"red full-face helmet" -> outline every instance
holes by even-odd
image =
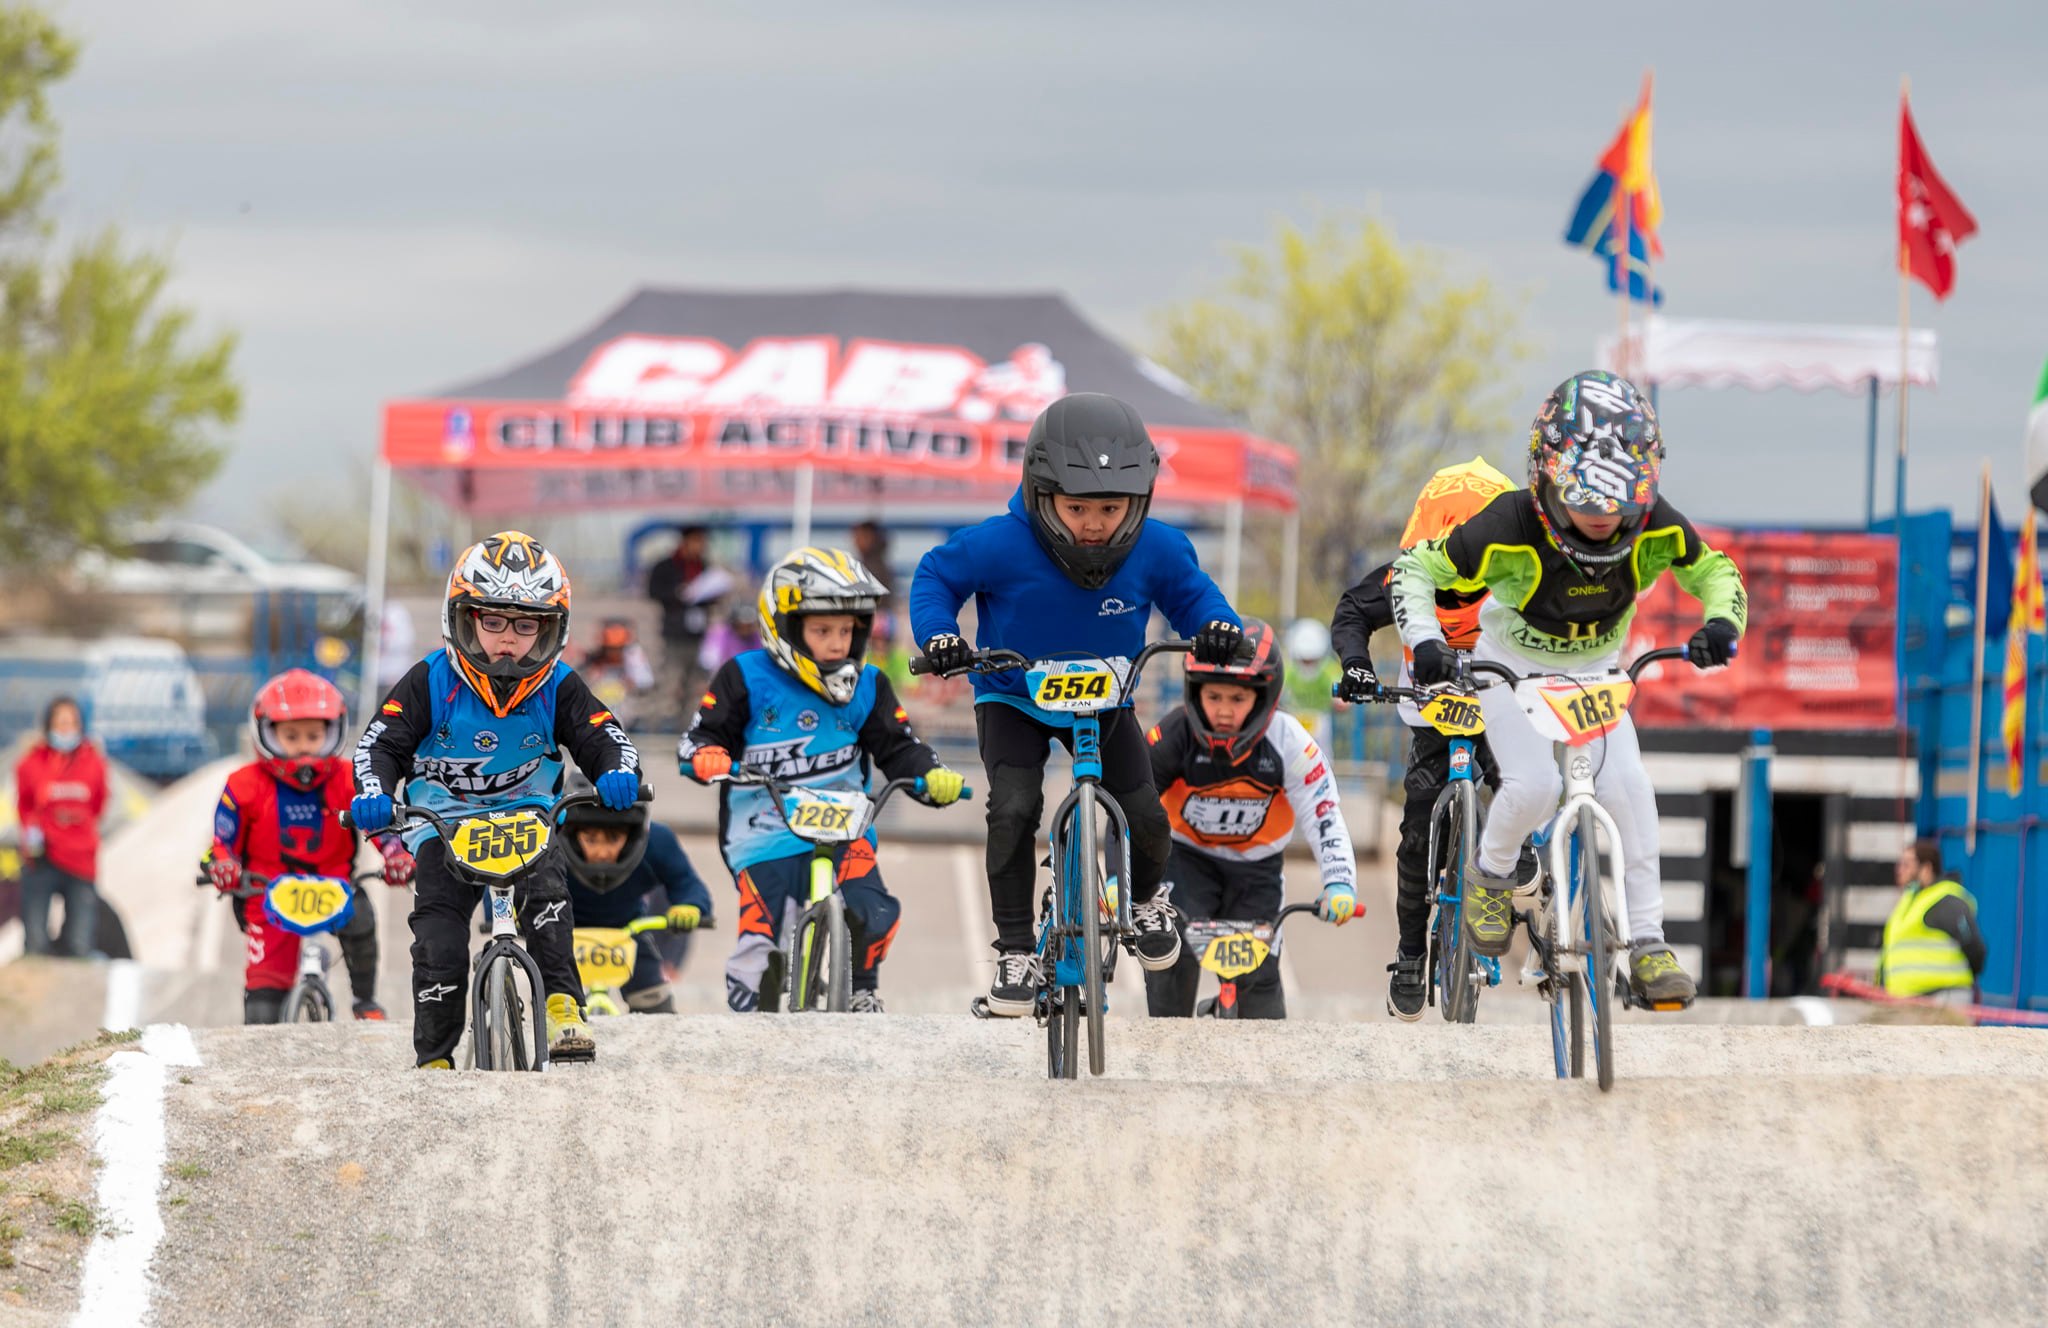
[[[304,669],[292,669],[267,681],[258,692],[250,712],[254,742],[265,768],[280,780],[309,789],[319,780],[319,762],[339,754],[344,738],[345,705],[340,690],[324,679]],[[309,755],[288,756],[281,748],[275,730],[277,724],[296,720],[320,720],[326,724],[326,737],[319,750]]]

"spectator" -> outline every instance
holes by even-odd
[[[66,953],[81,958],[93,953],[99,902],[95,887],[100,817],[107,800],[106,766],[97,748],[85,737],[82,710],[71,697],[57,697],[45,710],[42,739],[23,756],[15,772],[23,862],[22,909],[27,954],[53,953],[49,923],[51,899],[62,896],[65,910],[64,935]]]
[[[1942,872],[1939,845],[1923,838],[1906,847],[1897,863],[1896,879],[1902,893],[1883,931],[1877,978],[1890,996],[1930,998],[1945,1005],[1975,1004],[1975,986],[1987,960],[1987,945],[1978,927],[1974,899],[1963,888],[1955,874]]]
[[[645,593],[661,607],[663,652],[658,690],[663,705],[673,706],[677,718],[694,712],[694,701],[701,675],[696,665],[719,600],[733,588],[731,575],[708,561],[708,530],[700,525],[679,526],[679,543],[671,555],[650,567]]]
[[[869,647],[869,659],[888,670],[888,662],[894,659],[901,636],[898,629],[894,574],[889,562],[889,536],[882,526],[874,520],[863,520],[852,527],[850,533],[854,554],[889,592],[879,603]]]
[[[1332,654],[1330,628],[1318,619],[1300,618],[1289,624],[1285,638],[1287,659],[1285,708],[1297,717],[1317,741],[1326,748],[1331,746],[1332,731],[1333,687],[1342,677],[1342,667]]]

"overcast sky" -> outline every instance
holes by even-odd
[[[1227,249],[1319,208],[1367,210],[1519,294],[1537,351],[1514,376],[1527,414],[1616,321],[1597,264],[1559,239],[1570,210],[1650,65],[1657,71],[1656,163],[1663,192],[1670,315],[1893,324],[1895,117],[1900,74],[1911,73],[1922,141],[1982,228],[1960,251],[1958,291],[1941,307],[1916,287],[1913,315],[1941,336],[1942,388],[1914,396],[1912,504],[1972,506],[1977,463],[1989,456],[2008,512],[2024,501],[2019,440],[2048,343],[2048,182],[2040,127],[2048,123],[2048,5],[1873,1],[1849,4],[1275,3],[592,3],[526,0],[280,4],[273,0],[70,0],[57,11],[86,44],[80,69],[58,94],[67,171],[57,206],[75,231],[112,222],[175,255],[178,297],[239,337],[246,407],[229,465],[199,507],[234,524],[295,476],[331,484],[373,449],[379,403],[500,368],[579,332],[639,284],[1059,289],[1109,331],[1147,346],[1159,307],[1205,290],[1227,271]],[[1861,520],[1865,406],[1859,397],[1666,392],[1667,494],[1701,520],[1843,524]],[[1520,436],[1491,449],[1520,466]]]

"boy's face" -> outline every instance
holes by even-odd
[[[271,728],[277,746],[286,757],[293,759],[318,755],[327,742],[329,721],[317,719],[294,719],[276,723]]]
[[[588,862],[601,865],[616,863],[627,841],[627,833],[624,829],[608,826],[579,827],[575,833],[584,858]]]
[[[480,648],[490,661],[517,660],[526,656],[537,640],[542,623],[538,618],[481,611],[474,616],[475,631]]]
[[[1590,539],[1599,541],[1611,538],[1621,526],[1622,518],[1619,514],[1601,515],[1570,511],[1568,515],[1573,525],[1579,533]]]
[[[1257,692],[1241,685],[1222,683],[1204,683],[1201,688],[1199,698],[1210,729],[1219,734],[1236,734],[1256,703]]]
[[[1091,498],[1058,495],[1054,502],[1055,513],[1076,544],[1086,546],[1106,544],[1122,522],[1130,507],[1129,497]]]
[[[850,614],[815,614],[801,617],[803,641],[806,652],[822,666],[834,665],[850,658],[856,625],[855,616]]]

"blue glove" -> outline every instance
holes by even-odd
[[[637,772],[624,770],[613,770],[600,775],[595,782],[595,789],[602,803],[608,808],[614,810],[626,810],[635,805],[639,792],[640,782]]]
[[[1357,914],[1357,903],[1354,889],[1349,885],[1337,881],[1325,885],[1317,902],[1317,915],[1324,920],[1341,926]]]
[[[364,795],[353,798],[350,805],[350,820],[356,830],[367,833],[374,833],[391,825],[393,817],[393,801],[387,794]]]

